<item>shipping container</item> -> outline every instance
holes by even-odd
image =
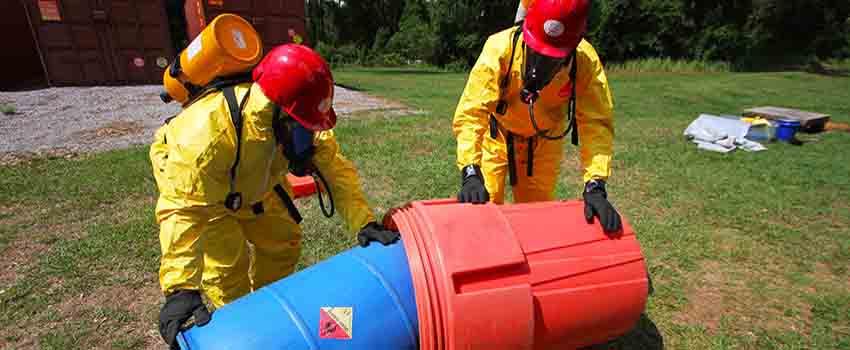
[[[3,64],[0,68],[0,90],[7,90],[43,87],[47,85],[46,77],[28,19],[26,10],[21,0],[2,0],[0,4],[0,32],[10,34],[5,36],[7,44],[2,55],[5,62],[12,62],[12,64]]]
[[[143,1],[139,0],[26,0],[35,35],[51,85],[105,85],[151,83],[160,83],[164,71],[175,54],[169,31],[169,23],[164,0]]]
[[[217,16],[223,13],[233,13],[241,16],[250,22],[262,37],[265,52],[278,45],[293,42],[306,44],[305,1],[301,0],[186,0],[185,9],[189,39],[195,38],[205,26]]]

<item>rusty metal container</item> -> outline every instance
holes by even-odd
[[[220,14],[229,13],[240,15],[251,23],[259,33],[264,43],[264,52],[268,52],[277,45],[294,42],[306,44],[307,35],[306,31],[305,4],[304,0],[186,0],[185,9],[189,39],[196,37],[210,21]]]
[[[129,0],[26,0],[34,31],[51,85],[102,85],[159,83],[163,73],[174,55],[164,1],[160,0],[147,1]]]
[[[0,65],[0,86],[0,90],[22,89],[43,86],[47,83],[37,46],[30,27],[25,7],[20,0],[6,0],[0,2],[0,32],[12,34],[5,37],[3,58],[14,64],[6,64]]]

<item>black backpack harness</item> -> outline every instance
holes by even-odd
[[[561,135],[555,136],[548,135],[548,130],[539,130],[533,111],[534,104],[529,102],[529,115],[536,134],[530,137],[524,137],[528,140],[527,149],[527,160],[526,173],[528,178],[533,176],[534,149],[538,136],[547,140],[558,140],[563,138],[571,132],[571,143],[577,146],[579,143],[576,122],[576,85],[577,67],[576,48],[567,62],[572,62],[569,74],[571,88],[571,94],[568,104],[568,125],[566,129]],[[489,120],[490,137],[496,140],[500,131],[505,134],[505,141],[507,149],[509,178],[511,186],[515,186],[517,182],[515,151],[515,138],[521,137],[501,127],[495,115],[491,112]],[[505,76],[501,79],[500,84],[499,100],[495,112],[503,117],[507,112],[507,102],[504,98],[504,92],[510,85],[511,73],[515,58],[515,52],[521,32],[521,22],[512,35],[512,40],[509,65]]]
[[[236,153],[234,162],[229,171],[230,190],[224,201],[225,207],[235,212],[243,206],[241,193],[235,190],[237,171],[241,156],[241,149],[243,125],[243,109],[250,95],[250,89],[246,92],[241,101],[237,101],[234,86],[252,81],[251,75],[247,73],[216,79],[203,88],[194,88],[190,100],[189,105],[212,92],[221,91],[225,98],[236,135]],[[312,169],[308,175],[314,176],[319,199],[319,203],[323,213],[327,217],[333,216],[335,210],[332,194],[326,180],[317,169]],[[298,224],[302,222],[303,218],[291,198],[282,185],[278,183],[273,188],[274,192],[278,195],[293,220]],[[278,144],[285,143],[287,132],[279,119],[281,111],[279,106],[275,105],[272,123],[274,134]],[[293,166],[301,167],[306,162],[310,162],[312,152],[308,158],[300,158],[296,159],[286,151],[284,155],[290,162],[290,170],[294,171]],[[251,205],[252,212],[256,215],[263,214],[265,209],[261,200]],[[330,209],[326,209],[322,192],[327,192]],[[295,175],[304,176],[302,171]]]

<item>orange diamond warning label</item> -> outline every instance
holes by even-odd
[[[319,337],[325,339],[352,339],[353,333],[352,334],[353,308],[351,307],[323,307],[320,309],[319,328]]]

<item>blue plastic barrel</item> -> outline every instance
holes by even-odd
[[[789,141],[793,139],[796,133],[801,126],[800,121],[792,120],[778,120],[777,123],[776,138],[782,141]]]
[[[202,327],[193,327],[177,336],[182,350],[208,350],[337,349],[418,349],[418,323],[413,285],[403,244],[399,243],[388,246],[373,244],[366,248],[354,248],[258,290],[215,311],[210,322]]]

